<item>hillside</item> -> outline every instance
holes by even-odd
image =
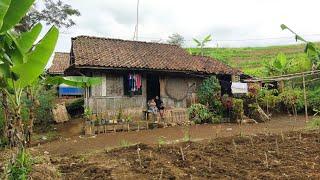
[[[236,48],[206,48],[204,51],[206,55],[214,58],[224,62],[234,67],[239,68],[248,74],[258,76],[265,76],[264,71],[263,64],[267,61],[271,60],[276,57],[278,53],[283,53],[289,58],[295,58],[297,63],[301,64],[300,68],[302,68],[298,70],[307,70],[311,66],[304,51],[305,44],[298,45],[275,46],[263,47],[258,47]],[[193,54],[200,53],[200,49],[196,48],[190,48],[189,51],[191,51]],[[316,44],[320,45],[320,43]]]

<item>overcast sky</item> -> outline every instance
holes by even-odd
[[[171,33],[180,33],[186,40],[186,46],[193,46],[192,37],[201,38],[208,34],[212,34],[213,42],[208,46],[231,47],[264,46],[286,44],[291,44],[295,43],[292,35],[287,31],[281,31],[280,24],[284,23],[309,40],[320,40],[320,26],[319,19],[320,0],[208,0],[140,0],[139,31],[139,40],[144,41],[156,41],[165,42]],[[62,30],[56,50],[66,52],[70,50],[70,38],[80,35],[100,36],[104,37],[126,39],[132,39],[136,22],[136,6],[137,0],[65,0],[64,2],[70,4],[81,12],[81,16],[74,19],[77,25],[67,30]]]

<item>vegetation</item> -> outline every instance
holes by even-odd
[[[310,70],[312,65],[308,59],[308,56],[304,52],[304,45],[287,45],[285,46],[280,46],[258,47],[232,48],[204,48],[203,51],[204,56],[208,56],[223,62],[232,66],[240,69],[246,73],[254,76],[263,77],[267,76],[264,66],[265,67],[266,62],[272,61],[279,53],[283,53],[287,59],[294,59],[295,65],[289,72],[300,72]],[[189,48],[189,51],[193,54],[200,54],[202,49],[198,48]],[[315,44],[316,46],[319,44]]]
[[[75,23],[71,17],[74,16],[80,16],[80,12],[76,9],[73,9],[70,5],[66,4],[59,0],[45,0],[34,4],[27,14],[25,15],[16,27],[15,27],[17,31],[24,32],[30,30],[33,26],[39,22],[45,22],[47,26],[48,25],[54,25],[57,27],[64,27],[68,28],[75,25]]]
[[[169,44],[173,45],[177,45],[181,47],[184,45],[185,41],[184,37],[181,35],[177,33],[175,33],[168,37],[170,39],[166,42]]]
[[[258,103],[267,113],[268,114],[278,109],[281,101],[278,91],[279,90],[273,89],[269,90],[268,87],[265,87],[261,89],[258,94]]]
[[[243,100],[241,99],[234,98],[233,101],[233,116],[235,120],[242,120],[244,116],[244,109]]]
[[[204,105],[200,104],[193,104],[189,109],[188,107],[188,111],[189,117],[190,119],[197,124],[208,123],[215,123],[219,122],[219,118],[213,113]]]
[[[22,33],[14,32],[13,29],[15,26],[27,12],[34,2],[34,0],[27,0],[23,2],[15,0],[4,2],[1,4],[3,11],[1,11],[0,20],[2,26],[0,30],[0,42],[2,49],[0,53],[0,59],[1,63],[0,68],[0,74],[2,98],[7,129],[11,133],[7,133],[10,144],[15,145],[23,146],[25,139],[24,132],[28,132],[32,132],[32,125],[29,125],[25,131],[26,128],[22,122],[22,99],[23,92],[27,92],[32,85],[39,77],[43,72],[46,65],[55,47],[59,33],[56,27],[52,26],[42,39],[38,43],[34,44],[38,38],[43,26],[39,23],[32,27],[30,31]]]
[[[193,40],[196,44],[199,49],[200,47],[200,52],[201,56],[204,56],[204,49],[208,42],[209,44],[209,42],[213,40],[212,39],[211,35],[207,35],[203,40],[200,40],[193,38]]]
[[[210,111],[217,115],[221,115],[223,111],[222,102],[221,104],[220,96],[221,92],[221,88],[220,84],[218,80],[215,76],[211,76],[203,81],[203,82],[197,90],[197,95],[199,99],[199,102],[204,105],[207,105]]]
[[[17,155],[17,157],[10,162],[7,169],[8,170],[7,174],[7,178],[10,180],[25,180],[29,179],[28,175],[31,171],[31,167],[33,163],[31,157],[26,151],[25,149],[20,149]]]
[[[317,117],[312,120],[308,122],[307,127],[310,129],[320,129],[320,118],[318,117]]]

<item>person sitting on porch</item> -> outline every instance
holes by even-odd
[[[158,95],[157,97],[156,95],[155,100],[156,106],[158,110],[160,113],[160,117],[163,118],[164,111],[164,107],[163,102]]]
[[[154,99],[150,99],[152,100],[149,100],[148,105],[148,111],[154,114],[157,114],[158,111],[155,100]]]

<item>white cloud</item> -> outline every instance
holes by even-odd
[[[318,9],[320,2],[316,0],[250,0],[186,0],[140,0],[139,39],[144,41],[159,40],[165,41],[170,34],[175,33],[179,33],[185,37],[188,45],[192,45],[192,37],[200,38],[208,34],[212,34],[214,41],[209,45],[214,46],[218,43],[221,46],[228,47],[251,46],[262,46],[295,43],[293,38],[277,38],[280,37],[293,37],[288,31],[281,31],[280,24],[285,23],[293,29],[301,34],[320,34],[320,24],[318,23]],[[136,0],[68,0],[65,2],[70,4],[75,8],[79,9],[82,15],[74,19],[78,25],[67,30],[68,34],[62,34],[59,40],[57,48],[58,51],[69,51],[70,47],[70,38],[79,35],[88,35],[101,36],[113,38],[132,39],[136,20]],[[320,36],[305,36],[311,40],[320,40]]]

